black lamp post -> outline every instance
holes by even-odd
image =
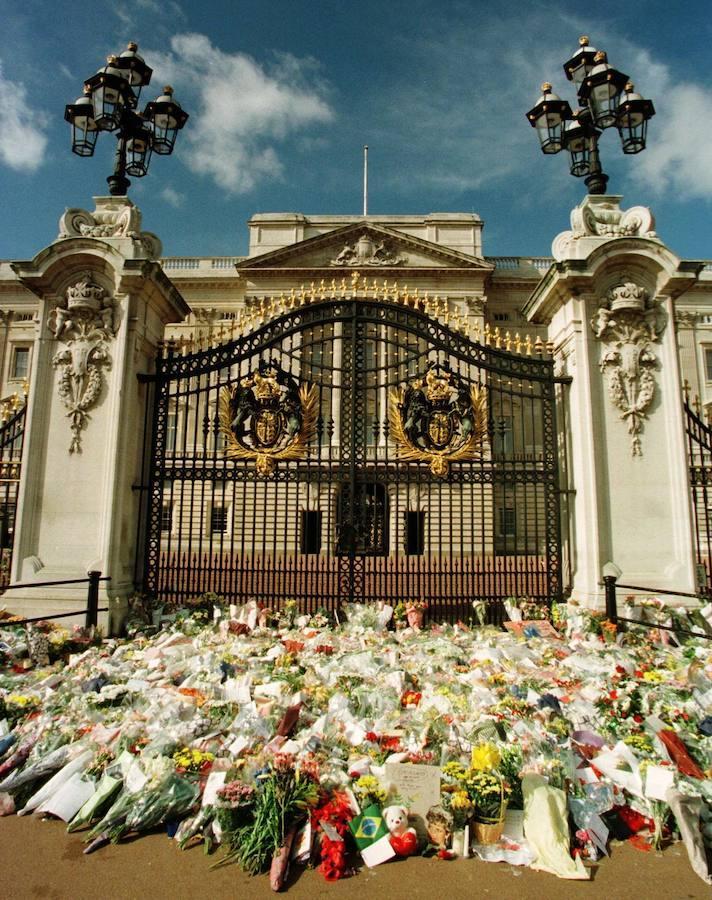
[[[577,177],[584,177],[590,194],[606,194],[608,176],[602,171],[599,152],[599,138],[606,128],[616,127],[620,134],[622,149],[625,154],[634,154],[644,150],[646,143],[647,122],[655,113],[652,102],[637,94],[627,76],[610,66],[605,53],[589,46],[588,37],[581,37],[579,50],[563,65],[566,76],[576,88],[579,107],[573,114],[568,103],[553,93],[551,83],[542,84],[542,95],[535,106],[526,114],[532,126],[537,129],[542,149],[545,154],[555,154],[566,148],[570,154],[570,172]]]
[[[141,88],[150,82],[152,70],[137,53],[137,45],[132,42],[120,56],[109,56],[106,65],[85,82],[83,96],[65,107],[65,120],[72,125],[72,151],[80,156],[93,156],[99,131],[115,132],[118,141],[113,174],[107,179],[110,194],[114,196],[126,195],[130,182],[126,176],[144,177],[147,173],[152,153],[167,155],[172,153],[178,132],[186,123],[188,115],[173,98],[173,89],[167,86],[156,100],[148,103],[141,114],[137,110]]]

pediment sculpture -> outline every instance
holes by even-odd
[[[346,243],[336,257],[330,260],[330,265],[347,267],[360,266],[382,267],[403,265],[406,261],[406,257],[398,256],[386,240],[375,241],[369,234],[363,234],[355,243]]]

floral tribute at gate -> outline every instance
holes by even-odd
[[[218,865],[235,864],[251,874],[267,873],[275,891],[287,886],[289,866],[312,865],[330,882],[397,858],[418,854],[531,867],[563,878],[586,879],[616,841],[629,840],[643,851],[681,838],[697,876],[711,884],[704,847],[712,845],[712,643],[682,634],[682,628],[712,635],[712,604],[689,612],[635,599],[627,616],[672,630],[634,625],[620,635],[599,617],[570,604],[547,610],[523,598],[510,598],[505,607],[517,630],[503,631],[484,625],[482,603],[473,604],[472,621],[451,626],[432,623],[399,615],[395,630],[391,606],[346,606],[338,622],[331,614],[301,615],[293,602],[276,614],[253,603],[229,608],[212,594],[213,621],[200,601],[152,626],[134,620],[132,639],[67,645],[63,661],[40,656],[22,628],[0,621],[0,813],[59,818],[85,837],[87,854],[130,835],[163,828],[181,849],[202,843]]]

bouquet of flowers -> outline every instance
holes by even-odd
[[[353,784],[353,791],[362,809],[374,804],[382,807],[388,794],[374,775],[363,775]]]
[[[253,798],[247,798],[241,790],[245,802],[240,801],[237,806],[241,819],[244,812],[244,823],[225,835],[228,851],[222,862],[235,860],[243,870],[253,875],[266,871],[272,861],[271,883],[283,882],[292,842],[297,829],[306,818],[310,807],[316,804],[318,796],[316,785],[313,780],[295,768],[293,756],[277,754],[265,769],[257,774],[257,787]]]
[[[216,816],[227,843],[235,843],[234,837],[239,830],[252,821],[254,814],[254,808],[256,797],[254,788],[239,780],[234,780],[227,783],[217,791]]]
[[[446,807],[450,812],[452,816],[454,830],[458,831],[464,828],[472,818],[475,813],[475,805],[467,790],[457,790],[454,793],[447,795],[448,799]]]
[[[174,753],[172,758],[176,766],[176,772],[181,773],[205,774],[210,770],[214,757],[214,753],[184,747]]]

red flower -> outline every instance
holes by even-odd
[[[373,743],[377,743],[379,739],[377,734],[372,731],[368,731],[365,736],[365,740]]]
[[[644,717],[643,716],[639,714],[635,714],[633,717],[633,721],[637,723],[638,724],[642,723],[644,721]]]
[[[610,699],[614,700],[618,699],[618,694],[617,690],[613,690],[609,692],[609,695]]]

